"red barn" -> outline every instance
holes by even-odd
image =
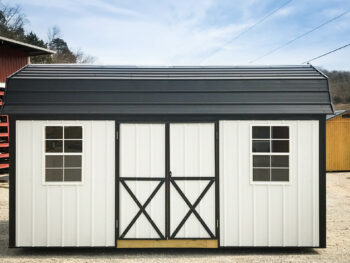
[[[6,78],[24,66],[30,63],[30,57],[32,56],[54,54],[55,52],[44,48],[13,40],[0,36],[0,105],[2,105],[2,101],[4,96]],[[4,171],[4,170],[9,168],[9,161],[8,163],[9,153],[8,149],[9,145],[9,134],[8,115],[0,115],[0,171]]]

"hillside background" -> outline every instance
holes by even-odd
[[[350,110],[350,72],[348,71],[330,71],[323,69],[320,70],[329,77],[329,78],[332,100],[336,110]]]

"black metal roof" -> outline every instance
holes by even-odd
[[[7,89],[3,113],[10,114],[203,114],[329,114],[333,113],[330,97],[327,77],[310,65],[300,66],[207,67],[141,67],[107,66],[63,65],[28,65],[10,77],[7,82]]]

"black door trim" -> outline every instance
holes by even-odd
[[[174,121],[175,122],[120,122],[116,123],[116,131],[119,133],[116,146],[117,150],[116,165],[116,204],[116,246],[117,244],[117,240],[126,240],[125,236],[137,220],[139,216],[143,213],[156,231],[160,237],[157,238],[131,238],[136,240],[155,239],[190,239],[194,240],[209,239],[219,239],[219,228],[218,219],[219,214],[218,199],[219,194],[218,177],[218,122],[207,121],[203,122],[194,121],[178,122]],[[120,177],[120,166],[119,162],[120,156],[120,143],[119,141],[122,135],[120,133],[120,124],[164,124],[165,128],[165,178],[145,177]],[[182,123],[186,124],[207,123],[214,124],[215,162],[215,177],[172,177],[170,170],[170,123]],[[165,184],[165,235],[163,235],[145,209],[155,195],[163,184]],[[171,234],[170,227],[170,187],[172,184],[188,206],[189,210],[174,232]],[[120,184],[124,187],[140,209],[122,233],[120,233],[120,207],[119,203],[120,199]],[[213,233],[195,209],[208,191],[214,184],[215,198],[215,232]],[[181,228],[192,213],[194,214],[200,223],[210,236],[209,238],[176,238],[176,235]],[[142,206],[125,182],[125,181],[160,181],[157,187]],[[180,181],[185,180],[194,180],[209,181],[208,184],[194,203],[192,204],[178,186],[176,182],[178,180]]]

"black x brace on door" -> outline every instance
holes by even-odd
[[[119,157],[120,151],[119,146],[119,142],[117,142],[118,155],[117,160],[118,161],[117,170],[118,174],[116,182],[117,191],[116,192],[116,204],[117,218],[119,218],[119,199],[120,187],[123,187],[138,207],[138,211],[124,230],[120,234],[118,225],[119,219],[116,223],[116,239],[122,240],[131,238],[126,238],[126,235],[136,222],[139,217],[143,214],[158,235],[158,238],[146,238],[149,239],[158,239],[162,240],[169,239],[185,239],[187,238],[177,238],[176,236],[181,229],[192,214],[196,217],[211,239],[219,239],[219,220],[218,171],[218,123],[215,123],[215,177],[202,177],[198,176],[192,177],[173,177],[170,168],[170,144],[169,133],[170,135],[169,123],[165,123],[165,177],[119,177]],[[165,185],[165,236],[163,233],[146,210],[146,209],[163,185]],[[215,232],[213,233],[196,209],[205,196],[212,187],[215,187]],[[173,187],[188,207],[188,211],[180,222],[176,227],[174,231],[170,231],[170,187]],[[159,182],[144,203],[141,203],[128,185],[128,181],[148,181]],[[192,203],[178,185],[178,181],[203,181],[208,183],[194,202]],[[188,239],[209,239],[205,238],[193,237]],[[117,132],[119,132],[119,124],[117,127]],[[144,238],[136,238],[140,240]]]

